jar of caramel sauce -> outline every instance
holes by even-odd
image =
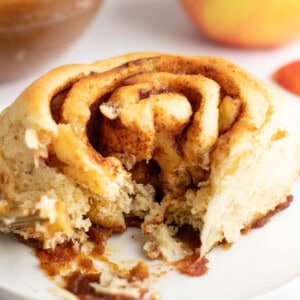
[[[41,65],[46,63],[60,54],[73,43],[76,39],[84,30],[95,15],[100,4],[101,0],[0,0],[0,81],[7,81],[23,77],[37,70]]]

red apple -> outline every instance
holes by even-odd
[[[251,47],[269,47],[281,45],[300,37],[300,0],[180,0],[197,27],[208,37],[215,41],[225,44],[234,46]]]
[[[297,60],[286,65],[277,70],[273,75],[273,79],[280,85],[289,91],[295,94],[300,95],[300,60]]]

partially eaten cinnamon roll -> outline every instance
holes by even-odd
[[[150,258],[161,257],[170,260],[190,252],[177,237],[178,228],[189,225],[196,232],[201,242],[200,252],[202,257],[215,245],[224,241],[231,243],[237,240],[243,230],[284,203],[299,172],[300,162],[300,144],[288,106],[278,93],[232,63],[216,57],[195,57],[145,53],[121,56],[87,65],[67,65],[54,70],[39,79],[26,89],[13,104],[4,110],[0,117],[0,208],[3,212],[17,209],[26,214],[39,214],[49,221],[31,228],[14,231],[26,238],[34,238],[42,241],[46,249],[69,240],[83,242],[92,223],[118,231],[126,230],[126,219],[137,218],[142,221],[142,229],[147,239],[144,248]]]

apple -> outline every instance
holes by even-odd
[[[281,86],[290,92],[296,94],[296,95],[300,95],[300,60],[297,60],[283,66],[276,71],[273,75],[273,79]]]
[[[300,0],[180,0],[186,10],[197,27],[209,38],[220,43],[234,46],[258,48],[279,46],[300,37]]]

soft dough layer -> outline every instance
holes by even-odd
[[[300,162],[300,145],[293,120],[286,103],[277,92],[235,65],[222,59],[213,57],[193,57],[146,53],[139,53],[121,56],[87,65],[67,65],[54,70],[39,79],[26,89],[13,104],[2,112],[0,119],[0,208],[3,212],[17,209],[26,214],[39,214],[50,219],[46,223],[16,232],[27,238],[33,237],[43,241],[45,249],[68,240],[83,242],[89,226],[93,223],[119,231],[126,230],[125,219],[138,217],[143,220],[142,229],[147,239],[144,248],[151,259],[160,256],[170,260],[189,252],[176,237],[179,226],[190,225],[198,232],[201,243],[200,254],[204,255],[215,245],[223,241],[232,243],[240,237],[241,231],[285,201],[299,172]]]

